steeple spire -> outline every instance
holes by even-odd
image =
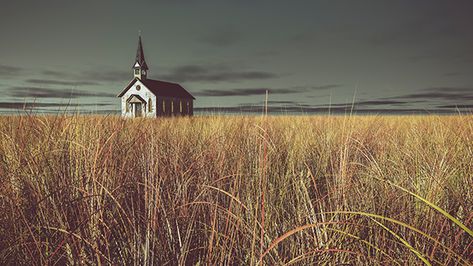
[[[148,67],[145,60],[142,43],[141,36],[141,32],[140,30],[138,46],[136,54],[135,64],[138,63],[141,67],[143,69],[148,70]]]
[[[139,31],[139,39],[138,46],[136,54],[135,62],[133,66],[134,72],[134,76],[141,79],[146,79],[146,76],[148,68],[147,64],[145,60],[142,43],[141,36],[141,31]]]

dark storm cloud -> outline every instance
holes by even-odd
[[[367,100],[369,101],[365,101],[355,102],[356,105],[377,106],[380,105],[401,105],[409,103],[409,102],[404,101],[388,100]]]
[[[103,81],[118,82],[122,82],[130,79],[130,72],[128,71],[123,71],[110,70],[106,71],[84,71],[78,76],[82,79],[96,81]]]
[[[328,90],[340,87],[342,86],[339,84],[329,84],[327,85],[314,86],[298,87],[301,88],[307,88],[308,91],[313,90]]]
[[[268,105],[272,104],[287,105],[296,105],[299,103],[295,101],[278,101],[274,100],[272,101],[267,101]],[[264,104],[264,102],[260,102],[260,104]]]
[[[84,85],[99,85],[99,81],[110,82],[120,82],[128,80],[130,76],[130,72],[126,71],[110,70],[88,70],[76,73],[71,73],[63,71],[51,70],[44,70],[39,73],[44,76],[53,77],[57,79],[64,79],[64,78],[77,80],[81,80],[81,82],[73,81],[61,81],[46,79],[44,79],[43,84],[60,85],[75,85],[79,86]],[[42,80],[36,79],[31,83],[41,83]]]
[[[112,105],[107,103],[89,104],[84,104],[62,103],[47,103],[25,102],[0,102],[0,108],[5,109],[29,109],[33,108],[54,107],[71,107],[92,106],[107,106]]]
[[[422,92],[409,94],[393,97],[387,99],[415,99],[438,100],[444,100],[460,102],[464,101],[473,100],[473,88],[451,87],[438,87],[434,88],[429,88],[418,90]]]
[[[193,93],[197,96],[209,96],[213,97],[236,96],[245,96],[262,95],[266,93],[267,90],[270,95],[281,94],[293,94],[312,91],[319,90],[326,90],[334,88],[340,87],[340,85],[334,84],[328,84],[330,85],[312,86],[297,86],[285,88],[247,88],[225,89],[208,89]]]
[[[212,46],[221,47],[228,47],[233,45],[237,43],[241,38],[241,33],[234,28],[229,26],[229,27],[217,29],[203,36],[202,39],[205,43],[211,44]]]
[[[457,108],[460,109],[473,109],[473,104],[461,104],[457,105],[444,105],[438,106],[438,108],[442,108],[457,109]]]
[[[92,92],[81,90],[73,90],[55,89],[32,87],[14,87],[7,90],[7,95],[14,97],[23,98],[68,98],[91,97],[115,97],[116,95],[111,93],[97,92]]]
[[[339,107],[350,108],[353,106],[367,106],[365,107],[373,106],[394,105],[405,105],[410,103],[412,103],[408,101],[390,100],[369,100],[365,101],[357,101],[350,103],[336,103],[319,105],[316,106],[333,107]]]
[[[70,75],[70,73],[65,72],[61,71],[51,70],[44,70],[40,72],[42,73],[41,74],[46,76],[57,77],[69,77]]]
[[[207,66],[195,65],[186,65],[175,68],[169,73],[167,75],[163,75],[162,78],[166,80],[178,82],[235,82],[245,80],[255,80],[277,78],[278,74],[262,71],[256,71],[248,70],[246,71],[236,70],[224,65],[211,65]]]
[[[0,65],[0,77],[5,77],[19,74],[22,70],[22,68],[16,67],[14,66]]]
[[[36,84],[56,85],[60,85],[69,86],[67,85],[75,86],[94,85],[98,85],[100,84],[96,82],[84,81],[61,81],[57,80],[37,79],[29,79],[25,82]]]
[[[227,96],[245,96],[258,95],[265,94],[265,92],[270,90],[266,88],[241,88],[237,89],[222,90],[214,89],[209,89],[194,93],[195,95],[200,96],[212,96],[216,97]],[[278,92],[272,92],[270,93],[281,94],[294,93],[295,91],[287,89],[283,89]]]
[[[225,90],[211,89],[205,90],[195,93],[195,95],[200,96],[212,96],[216,97],[227,96],[243,96],[262,95],[266,93],[267,90],[271,94],[288,94],[304,92],[305,90],[298,88],[277,89],[259,88],[238,88],[236,89]]]

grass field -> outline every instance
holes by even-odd
[[[339,264],[400,265],[467,265],[473,262],[473,116],[298,116],[264,117],[218,116],[148,120],[123,120],[117,117],[91,116],[25,116],[0,116],[0,264],[78,264],[232,265]]]

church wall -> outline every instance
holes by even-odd
[[[193,114],[192,107],[192,100],[183,98],[174,98],[158,96],[157,99],[158,110],[157,115],[160,116],[180,116],[189,115]],[[187,112],[187,104],[189,101],[189,112]],[[181,111],[181,106],[180,105],[182,101],[182,113]]]
[[[122,115],[124,117],[133,117],[133,113],[130,107],[127,113],[126,110],[126,102],[128,98],[132,95],[137,95],[144,99],[146,102],[143,106],[143,108],[142,112],[144,115],[144,117],[156,117],[156,96],[149,90],[146,87],[141,81],[137,80],[133,86],[121,97]],[[148,102],[151,97],[152,104],[152,108],[151,112],[148,112]],[[137,85],[139,85],[141,89],[137,90],[137,89]]]

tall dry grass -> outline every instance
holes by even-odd
[[[403,265],[407,264],[462,265],[473,263],[473,116],[374,116],[226,117],[222,116],[143,120],[123,120],[117,117],[59,116],[5,116],[0,118],[0,264],[57,264],[210,265],[361,264]]]

